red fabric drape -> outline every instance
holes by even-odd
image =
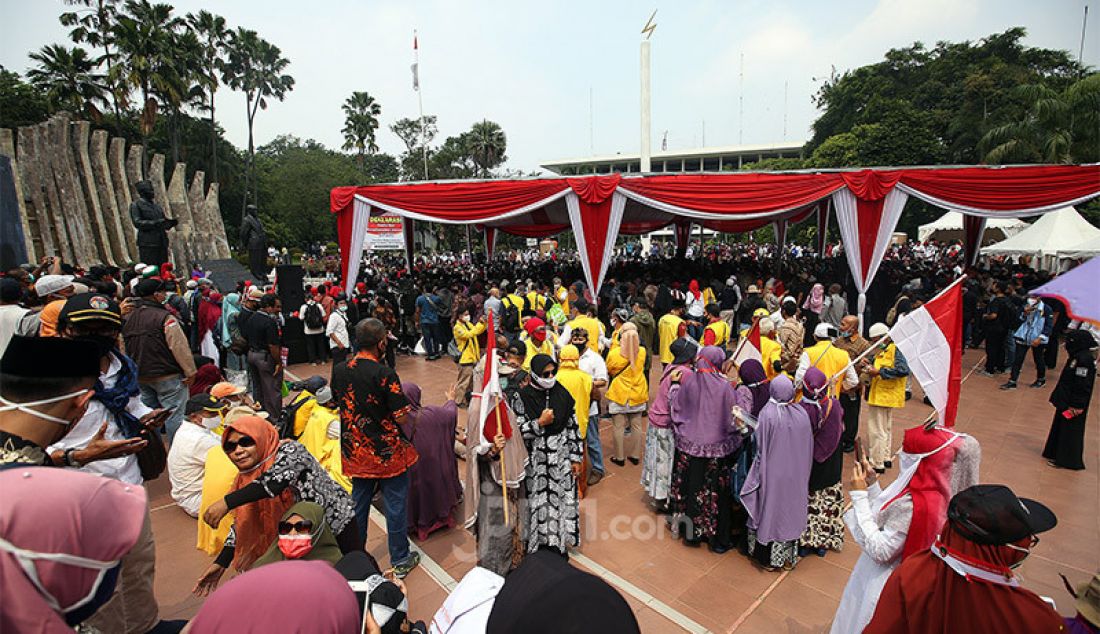
[[[844,183],[853,194],[860,200],[872,201],[883,199],[896,184],[901,176],[901,172],[895,171],[863,170],[854,172],[844,172],[840,174]]]
[[[602,202],[610,198],[616,188],[620,183],[622,177],[619,173],[603,176],[575,178],[566,179],[568,184],[578,196],[582,202],[593,204]]]
[[[566,179],[579,200],[580,222],[583,233],[583,250],[582,257],[586,257],[591,277],[589,281],[594,291],[598,292],[601,281],[600,272],[602,268],[611,224],[612,196],[621,179],[618,173],[606,176]]]
[[[350,255],[352,250],[351,239],[352,231],[354,223],[354,215],[352,207],[348,207],[344,212],[337,215],[338,246],[340,251],[341,267],[345,290],[350,295],[351,291],[354,287],[355,280],[348,279]],[[333,190],[332,196],[335,196],[336,189],[350,189],[348,188],[337,188]]]
[[[816,237],[818,257],[823,257],[827,239],[827,233],[830,211],[830,205],[827,201],[818,205],[817,212],[817,235]]]
[[[665,204],[708,213],[734,214],[763,213],[800,207],[821,199],[838,189],[843,183],[838,174],[773,174],[746,173],[742,174],[711,174],[655,176],[623,179],[619,187]]]
[[[899,181],[901,171],[860,170],[855,172],[844,172],[839,175],[847,187],[857,199],[857,213],[860,257],[863,274],[867,276],[874,254],[874,249],[879,233],[885,197]]]
[[[982,217],[969,215],[963,215],[964,239],[964,251],[967,264],[972,265],[976,260],[981,247],[981,242],[987,219]]]
[[[495,248],[496,228],[487,226],[482,226],[486,254],[487,256],[487,260],[492,260]]]
[[[349,207],[356,194],[390,207],[425,216],[444,222],[479,222],[489,220],[549,198],[570,186],[561,179],[532,179],[534,180],[430,183],[406,185],[381,185],[333,188],[330,197],[331,211],[340,213]]]
[[[678,258],[683,258],[686,254],[686,250],[690,241],[690,237],[692,225],[690,221],[681,218],[676,221],[674,228],[676,243],[676,253]]]
[[[1062,204],[1100,194],[1100,165],[1070,165],[1066,166],[1037,166],[989,168],[925,169],[904,170],[900,172],[900,182],[921,193],[961,206],[994,211],[1006,211],[1036,208]]]

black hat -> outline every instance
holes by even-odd
[[[0,301],[11,303],[19,300],[23,294],[23,290],[21,285],[18,280],[10,277],[4,277],[0,279]]]
[[[58,324],[62,325],[92,321],[104,321],[121,326],[122,320],[119,305],[113,300],[105,295],[93,293],[82,293],[68,297],[59,314]]]
[[[1001,485],[975,485],[957,494],[950,501],[947,515],[954,529],[970,541],[986,545],[1000,545],[1009,544],[1056,527],[1057,519],[1053,512],[1041,503],[1025,498],[1018,498],[1008,487]]]
[[[148,297],[163,289],[163,283],[160,279],[152,278],[148,278],[140,281],[135,285],[135,294],[139,297]]]
[[[99,377],[102,354],[98,346],[89,341],[51,337],[25,337],[14,334],[0,359],[0,374],[30,378],[53,377],[61,378],[70,377]]]
[[[697,345],[684,338],[678,338],[671,343],[669,349],[673,356],[672,364],[677,365],[681,365],[689,363],[695,358],[698,349]]]
[[[220,399],[216,399],[208,393],[200,393],[190,398],[186,403],[185,410],[185,414],[188,415],[203,411],[214,413],[220,412],[226,407],[226,403]]]

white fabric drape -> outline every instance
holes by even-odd
[[[443,224],[470,224],[469,220],[450,220],[422,214],[375,201],[359,194],[355,194],[355,202],[361,201],[371,206],[408,218]],[[528,213],[541,208],[563,197],[573,191],[563,182],[564,189],[546,198],[489,219],[475,221],[479,223],[493,222],[495,224],[501,221]]]
[[[908,194],[896,187],[886,195],[876,233],[874,246],[866,272],[862,265],[862,255],[859,240],[860,233],[867,231],[875,231],[875,227],[860,227],[857,206],[857,199],[846,187],[832,194],[846,257],[858,291],[857,308],[861,333],[865,322],[863,318],[866,305],[866,293],[880,265],[902,211],[908,198]]]
[[[677,206],[662,202],[631,191],[620,186],[615,191],[630,199],[652,208],[671,214],[695,219],[712,220],[747,220],[773,218],[782,216],[798,209],[806,207],[808,203],[805,203],[774,211],[740,214],[710,213]],[[828,194],[822,198],[828,198]]]
[[[351,251],[348,255],[348,269],[345,281],[345,291],[350,297],[354,288],[360,266],[365,245],[371,206],[357,196],[353,204],[353,223],[350,244]]]
[[[626,203],[626,197],[621,195],[617,189],[612,196],[611,207],[608,222],[607,234],[602,254],[590,253],[586,247],[587,243],[581,218],[580,202],[578,196],[570,190],[566,198],[566,202],[569,214],[570,223],[578,246],[578,253],[587,282],[594,296],[598,292],[610,261],[623,217]],[[592,262],[593,257],[599,255],[600,262]]]

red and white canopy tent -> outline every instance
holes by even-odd
[[[867,293],[909,196],[966,216],[967,253],[976,254],[987,217],[1031,217],[1100,196],[1100,164],[1059,166],[891,168],[805,172],[745,172],[656,175],[611,175],[487,181],[454,181],[339,187],[330,192],[331,211],[337,215],[343,274],[350,291],[357,276],[369,216],[373,211],[394,213],[409,219],[451,224],[474,225],[483,231],[490,254],[498,231],[529,237],[545,237],[570,229],[574,232],[587,282],[594,291],[601,286],[618,235],[642,234],[673,224],[684,237],[692,222],[721,232],[747,232],[775,222],[778,240],[784,241],[787,226],[815,215],[821,228],[835,212],[847,258],[859,294],[858,311],[862,317]],[[405,229],[411,238],[411,221]]]

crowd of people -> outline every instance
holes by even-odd
[[[1002,389],[1016,389],[1030,347],[1040,390],[1063,348],[1068,356],[1050,397],[1055,416],[1043,455],[1054,467],[1083,470],[1083,437],[1095,372],[1096,329],[1071,319],[1060,302],[1027,294],[1047,278],[1022,264],[999,262],[966,268],[957,247],[909,244],[892,248],[867,296],[863,322],[840,248],[817,255],[752,244],[691,245],[691,260],[628,246],[618,251],[599,290],[587,289],[575,255],[510,252],[487,262],[466,255],[417,258],[367,257],[354,284],[328,278],[307,283],[303,304],[284,308],[273,284],[241,282],[223,295],[201,269],[180,273],[169,264],[81,269],[51,258],[0,276],[0,453],[1,477],[0,569],[6,588],[0,626],[63,631],[79,623],[106,632],[178,631],[185,624],[160,620],[153,588],[156,544],[143,483],[167,473],[174,502],[196,521],[198,547],[214,557],[193,588],[206,601],[188,627],[195,632],[300,626],[311,631],[428,631],[410,619],[404,579],[421,561],[408,539],[463,525],[476,536],[478,566],[459,583],[433,622],[434,631],[618,631],[638,631],[637,620],[617,590],[567,563],[582,541],[580,503],[611,469],[635,479],[677,539],[720,555],[736,548],[763,571],[793,570],[800,559],[842,550],[847,530],[862,551],[833,623],[833,631],[924,631],[966,621],[976,630],[1054,631],[1063,621],[1011,573],[1056,520],[1047,507],[980,480],[978,440],[935,424],[906,429],[900,453],[892,448],[893,416],[913,395],[909,364],[888,329],[965,272],[963,315],[966,345],[986,347],[985,373],[1010,373]],[[425,405],[419,386],[398,376],[398,354],[417,354],[456,378],[442,406]],[[289,321],[300,320],[307,364],[332,363],[328,375],[287,382]],[[375,498],[385,517],[389,564],[384,570],[364,548]],[[54,542],[11,518],[37,514],[47,499],[61,533]],[[1074,626],[1096,628],[1096,588],[1083,592]],[[979,614],[944,598],[944,588],[983,606]],[[609,421],[611,441],[605,463],[600,422]],[[739,353],[759,334],[759,351],[747,359]],[[844,453],[856,458],[845,488]],[[885,489],[876,480],[891,470],[898,475]]]

